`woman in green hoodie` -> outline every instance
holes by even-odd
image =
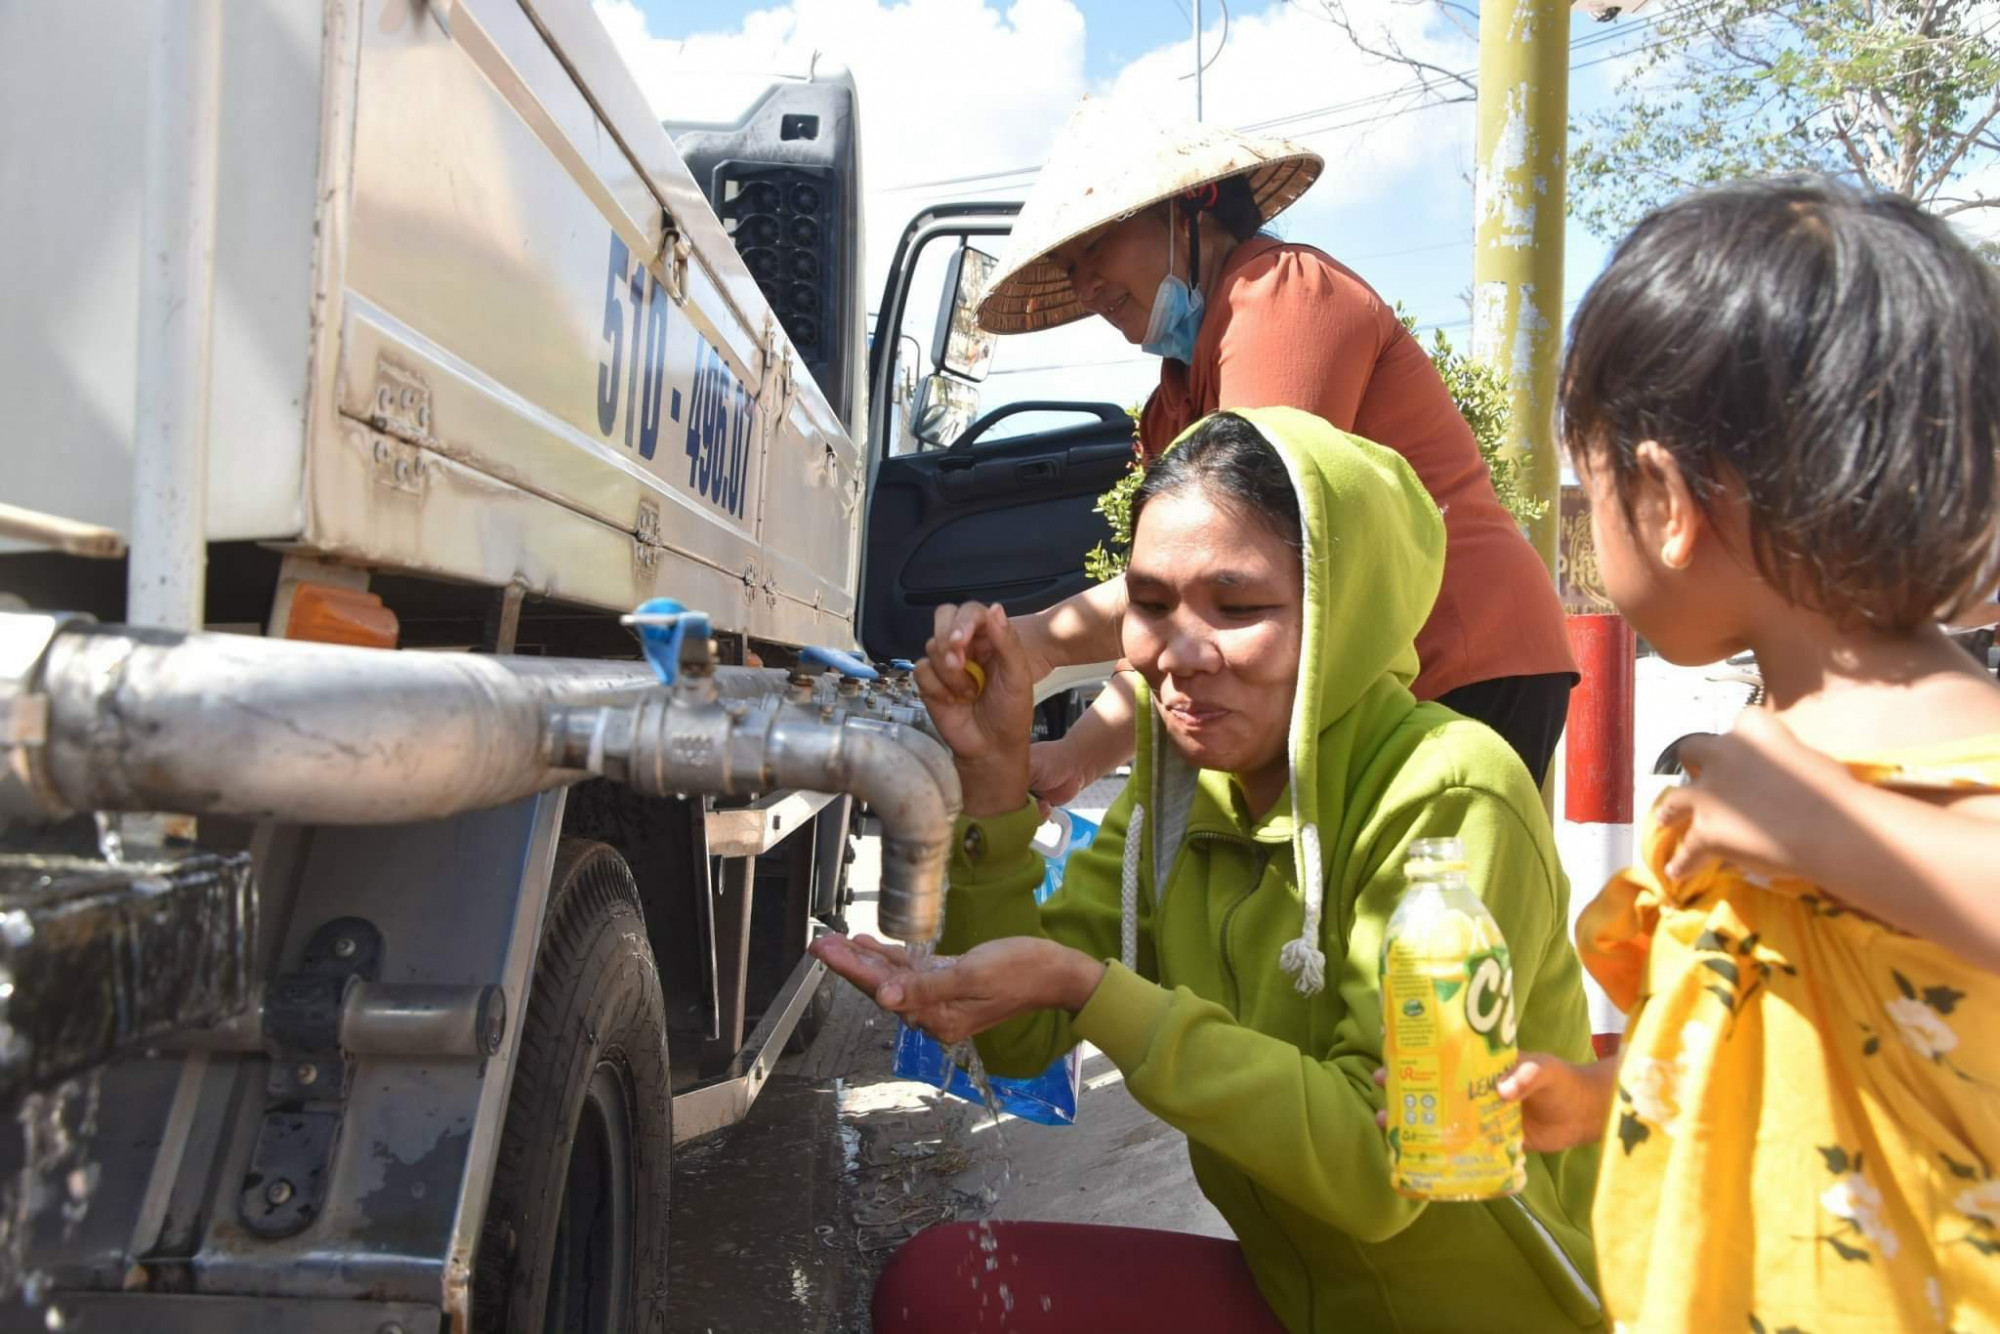
[[[1219,413],[1196,424],[1149,474],[1137,498],[1122,647],[1147,685],[1132,778],[1088,850],[1070,859],[1061,891],[1040,907],[1027,751],[1033,680],[1003,612],[992,608],[971,641],[933,642],[917,673],[936,725],[953,748],[965,794],[939,953],[959,956],[946,967],[913,971],[896,947],[829,936],[814,951],[883,1004],[947,1042],[974,1035],[993,1073],[1033,1074],[1079,1041],[1091,1041],[1119,1067],[1134,1098],[1187,1135],[1195,1176],[1239,1243],[1125,1229],[994,1223],[999,1251],[1016,1258],[981,1291],[991,1239],[958,1224],[916,1237],[885,1271],[874,1298],[877,1331],[975,1329],[1004,1296],[1006,1329],[1287,1329],[1295,1331],[1542,1331],[1599,1327],[1588,1226],[1596,1158],[1588,1149],[1532,1156],[1524,1194],[1481,1204],[1427,1205],[1394,1192],[1372,1075],[1381,1058],[1377,958],[1412,840],[1456,835],[1512,951],[1521,1046],[1590,1059],[1579,964],[1566,939],[1567,894],[1540,795],[1513,751],[1490,729],[1411,696],[1415,638],[1439,587],[1445,532],[1437,508],[1402,458],[1295,409]]]

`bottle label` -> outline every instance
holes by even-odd
[[[1426,949],[1424,940],[1392,939],[1384,950],[1381,978],[1392,1178],[1397,1191],[1413,1197],[1438,1200],[1494,1198],[1519,1191],[1527,1184],[1519,1105],[1500,1100],[1495,1085],[1516,1060],[1516,1027],[1510,962],[1505,944],[1490,938],[1491,928],[1454,913],[1453,936],[1475,938],[1471,951]]]

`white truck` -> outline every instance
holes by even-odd
[[[1081,588],[1081,555],[1103,532],[1090,506],[1127,466],[1131,427],[1116,407],[1070,404],[1081,424],[1002,438],[965,419],[984,357],[962,308],[980,267],[972,241],[1007,230],[1007,207],[940,206],[910,223],[866,338],[856,89],[835,67],[777,83],[736,123],[671,129],[658,121],[584,0],[76,0],[0,11],[0,1091],[21,1132],[0,1139],[0,1330],[656,1331],[668,1318],[666,1200],[673,1146],[741,1118],[785,1043],[806,1037],[827,993],[806,941],[842,912],[850,812],[865,804],[883,828],[882,926],[910,938],[934,929],[957,782],[901,672],[866,668],[918,650],[936,603],[976,595],[1031,610]],[[909,347],[920,261],[949,269],[931,347]],[[896,391],[931,368],[910,426]]]

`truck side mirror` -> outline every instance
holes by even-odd
[[[976,306],[997,264],[995,257],[963,243],[950,259],[932,347],[931,364],[973,384],[983,381],[989,369],[998,336],[981,328],[976,319]]]
[[[943,371],[932,374],[922,383],[911,416],[911,433],[925,448],[947,448],[970,426],[977,414],[980,396],[978,387]]]

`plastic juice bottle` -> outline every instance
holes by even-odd
[[[1517,1193],[1527,1183],[1519,1104],[1501,1101],[1494,1085],[1516,1061],[1516,1018],[1509,950],[1491,914],[1468,885],[1463,847],[1458,839],[1425,839],[1412,844],[1405,868],[1409,885],[1387,926],[1380,966],[1392,1181],[1400,1194],[1427,1200],[1481,1200]]]

